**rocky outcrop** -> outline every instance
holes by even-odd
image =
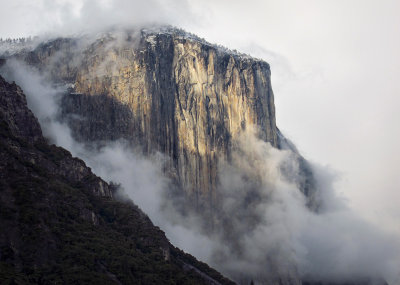
[[[19,137],[23,137],[34,142],[38,142],[43,141],[43,138],[40,126],[38,120],[34,116],[32,112],[27,108],[22,108],[21,105],[27,105],[25,96],[19,86],[18,87],[15,83],[9,84],[2,79],[0,81],[0,90],[2,91],[2,95],[0,98],[0,111],[2,115],[2,120],[8,123],[9,130],[14,136]]]
[[[38,120],[34,116],[32,112],[26,107],[26,98],[19,86],[14,83],[10,84],[5,81],[1,78],[0,83],[0,90],[2,95],[0,98],[0,106],[1,118],[4,126],[10,133],[13,137],[32,142],[37,152],[25,153],[25,149],[15,145],[13,150],[17,156],[29,156],[31,165],[39,165],[50,174],[62,176],[70,181],[76,183],[93,174],[81,159],[73,158],[67,150],[53,146],[49,147],[43,136]],[[94,194],[105,197],[112,197],[112,193],[107,184],[99,178],[93,179],[88,185]],[[47,153],[51,158],[51,160],[41,154]]]
[[[110,185],[92,173],[82,160],[72,157],[68,151],[47,143],[42,134],[38,121],[27,107],[25,95],[17,85],[7,83],[0,75],[0,269],[0,284],[175,284],[234,284],[217,272],[171,245],[161,230],[153,225],[149,218],[132,202],[119,200],[114,197],[119,190],[114,184]]]
[[[255,126],[261,139],[270,142],[273,147],[281,148],[285,142],[276,126],[274,100],[271,84],[269,65],[265,62],[212,45],[194,36],[172,28],[152,30],[112,32],[95,39],[58,39],[41,45],[32,52],[17,55],[29,63],[49,73],[53,81],[70,85],[70,93],[64,97],[62,104],[64,118],[68,119],[75,137],[84,142],[116,140],[122,138],[142,147],[148,153],[159,151],[171,158],[167,172],[198,207],[214,205],[217,200],[218,162],[221,158],[229,160],[232,143],[247,126]],[[312,174],[303,159],[302,181],[298,181],[303,191],[311,195],[313,188]]]

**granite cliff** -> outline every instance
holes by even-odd
[[[281,134],[276,126],[274,101],[269,66],[266,62],[213,45],[197,37],[174,28],[157,28],[148,30],[116,31],[89,38],[61,38],[43,43],[31,52],[21,52],[15,56],[48,73],[54,82],[70,85],[69,93],[64,96],[62,103],[64,119],[68,121],[76,139],[82,142],[107,141],[126,139],[136,146],[140,145],[147,154],[158,151],[171,158],[166,170],[197,209],[215,207],[218,202],[218,161],[222,159],[229,160],[233,142],[247,127],[255,127],[260,138],[277,148],[291,148],[299,166],[298,184],[315,208],[313,176],[307,163]]]

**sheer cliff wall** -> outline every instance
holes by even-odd
[[[70,92],[63,99],[62,105],[64,117],[68,119],[75,137],[81,141],[108,141],[123,138],[137,145],[141,145],[146,153],[159,151],[171,157],[168,173],[198,206],[202,203],[213,204],[217,195],[215,190],[218,183],[217,170],[219,158],[229,159],[232,141],[248,126],[255,126],[261,139],[270,142],[272,146],[280,148],[283,141],[275,122],[274,98],[271,86],[270,67],[266,62],[219,48],[195,37],[185,35],[178,30],[159,32],[147,32],[142,30],[138,32],[119,34],[106,34],[94,40],[59,39],[40,45],[34,51],[18,55],[31,64],[48,71],[56,82],[70,84]],[[310,181],[305,181],[303,187],[306,193]],[[68,116],[72,114],[80,116]]]

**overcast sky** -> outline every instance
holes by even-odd
[[[400,232],[400,155],[397,147],[400,143],[400,79],[400,0],[346,0],[261,1],[253,0],[242,1],[230,0],[149,0],[145,1],[111,0],[0,0],[0,37],[16,37],[59,32],[74,33],[83,28],[100,28],[104,25],[119,23],[165,22],[180,26],[211,41],[267,60],[271,65],[278,127],[294,142],[305,157],[315,162],[329,166],[340,174],[338,188],[349,200],[351,205],[373,221],[380,222]]]

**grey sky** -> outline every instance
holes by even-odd
[[[356,0],[349,1],[335,0],[274,1],[170,0],[131,1],[125,0],[29,0],[0,1],[0,37],[14,37],[56,32],[73,33],[83,27],[87,29],[100,28],[104,25],[119,23],[167,22],[178,25],[211,41],[266,59],[271,65],[277,112],[277,123],[281,130],[292,139],[306,157],[319,163],[329,165],[341,174],[342,179],[338,184],[338,189],[350,200],[350,204],[370,219],[400,232],[399,218],[400,184],[400,156],[397,151],[400,140],[400,111],[400,86],[398,80],[400,65],[400,2],[393,0],[374,1]]]

